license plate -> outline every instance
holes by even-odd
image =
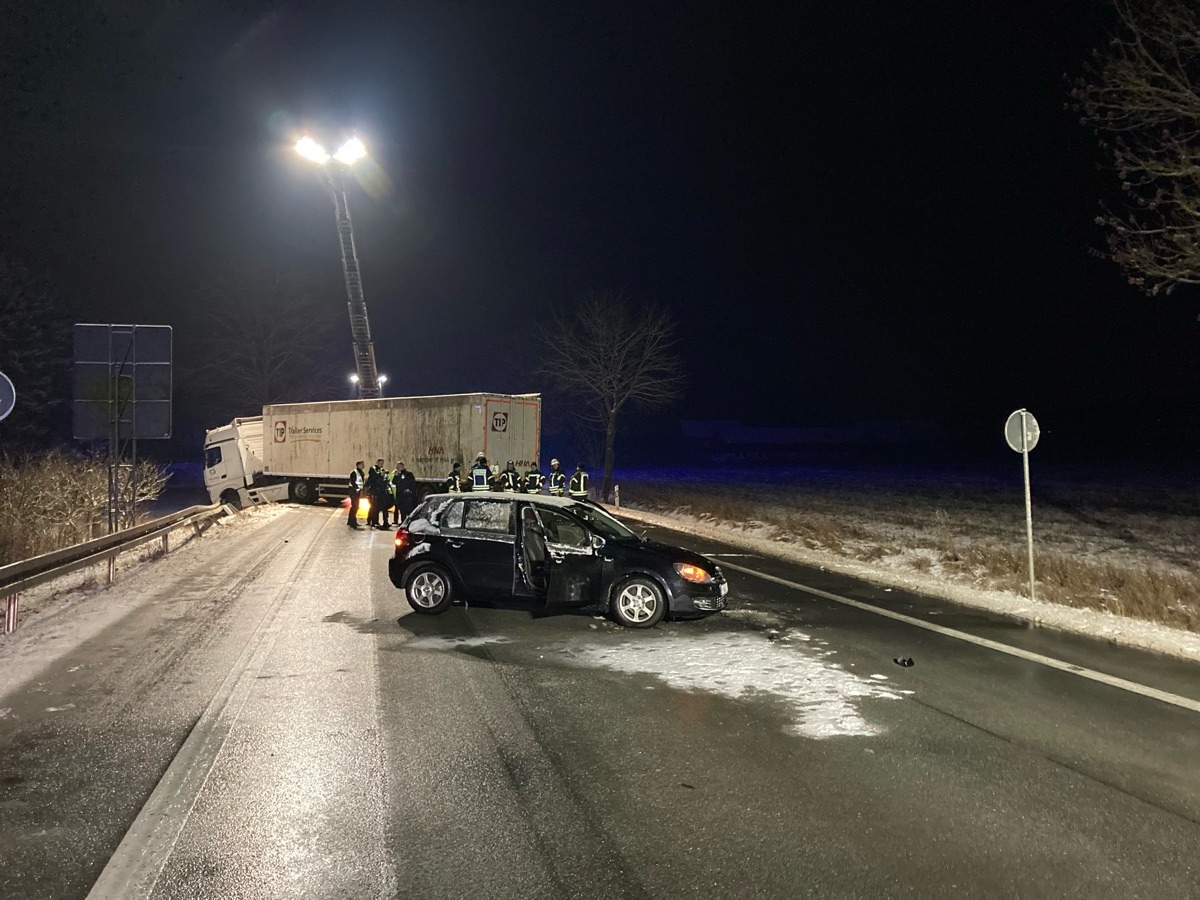
[[[719,587],[719,596],[724,598],[727,594],[729,589],[728,587],[728,583],[722,583]]]

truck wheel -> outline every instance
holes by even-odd
[[[405,581],[405,591],[408,602],[415,612],[427,615],[435,615],[445,612],[453,603],[453,587],[449,576],[445,569],[435,563],[422,563],[411,569]]]
[[[294,499],[298,503],[310,505],[316,503],[319,498],[319,492],[317,486],[314,482],[305,480],[291,482],[291,492]]]
[[[220,502],[224,504],[228,505],[237,510],[242,510],[242,504],[240,495],[235,491],[231,489],[223,492],[220,496]]]
[[[666,604],[662,589],[653,581],[647,577],[637,576],[621,582],[613,592],[611,610],[614,617],[621,625],[633,628],[645,629],[653,627],[665,616]]]

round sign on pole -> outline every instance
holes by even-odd
[[[1040,435],[1040,428],[1033,414],[1023,408],[1012,413],[1008,418],[1005,424],[1004,431],[1007,444],[1013,450],[1019,453],[1031,451],[1037,445]]]
[[[2,372],[0,372],[0,420],[5,419],[12,411],[15,405],[16,399],[16,394],[15,389],[10,379]]]

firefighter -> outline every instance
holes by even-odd
[[[490,471],[489,489],[494,492],[502,492],[505,490],[503,477],[498,463],[492,465]]]
[[[524,477],[524,491],[528,494],[540,494],[546,479],[536,461],[534,461]]]
[[[588,500],[588,482],[589,476],[582,463],[578,463],[576,469],[569,482],[568,493],[571,498],[578,501],[585,502]]]
[[[444,485],[446,492],[459,493],[463,491],[465,479],[461,471],[462,465],[460,461],[455,461],[452,466],[452,470],[445,480]]]
[[[383,458],[379,458],[374,466],[368,471],[366,481],[366,492],[369,498],[370,508],[368,516],[368,527],[377,528],[386,528],[386,509],[390,502],[390,493],[388,489],[388,475]],[[384,524],[380,526],[379,517],[382,511],[384,515]]]
[[[522,484],[522,479],[520,475],[517,471],[513,460],[508,460],[505,468],[500,474],[501,487],[504,492],[516,493],[521,491]]]
[[[397,463],[391,477],[394,494],[395,508],[395,524],[397,525],[413,511],[417,504],[417,487],[415,477],[412,472],[406,469],[403,461]]]
[[[350,501],[347,525],[352,528],[360,527],[357,520],[358,514],[359,500],[364,488],[365,480],[363,469],[364,461],[360,460],[355,462],[355,469],[350,473],[348,481],[348,493]]]
[[[471,491],[487,491],[491,489],[491,473],[485,456],[481,451],[476,458],[475,463],[470,471]]]
[[[565,494],[567,483],[567,479],[565,473],[561,470],[559,460],[555,457],[551,462],[551,470],[548,477],[549,483],[549,491],[551,495],[561,497]]]

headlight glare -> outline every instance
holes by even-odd
[[[712,575],[701,567],[686,563],[675,563],[674,567],[677,573],[685,580],[692,583],[700,584],[704,584],[712,582]]]

